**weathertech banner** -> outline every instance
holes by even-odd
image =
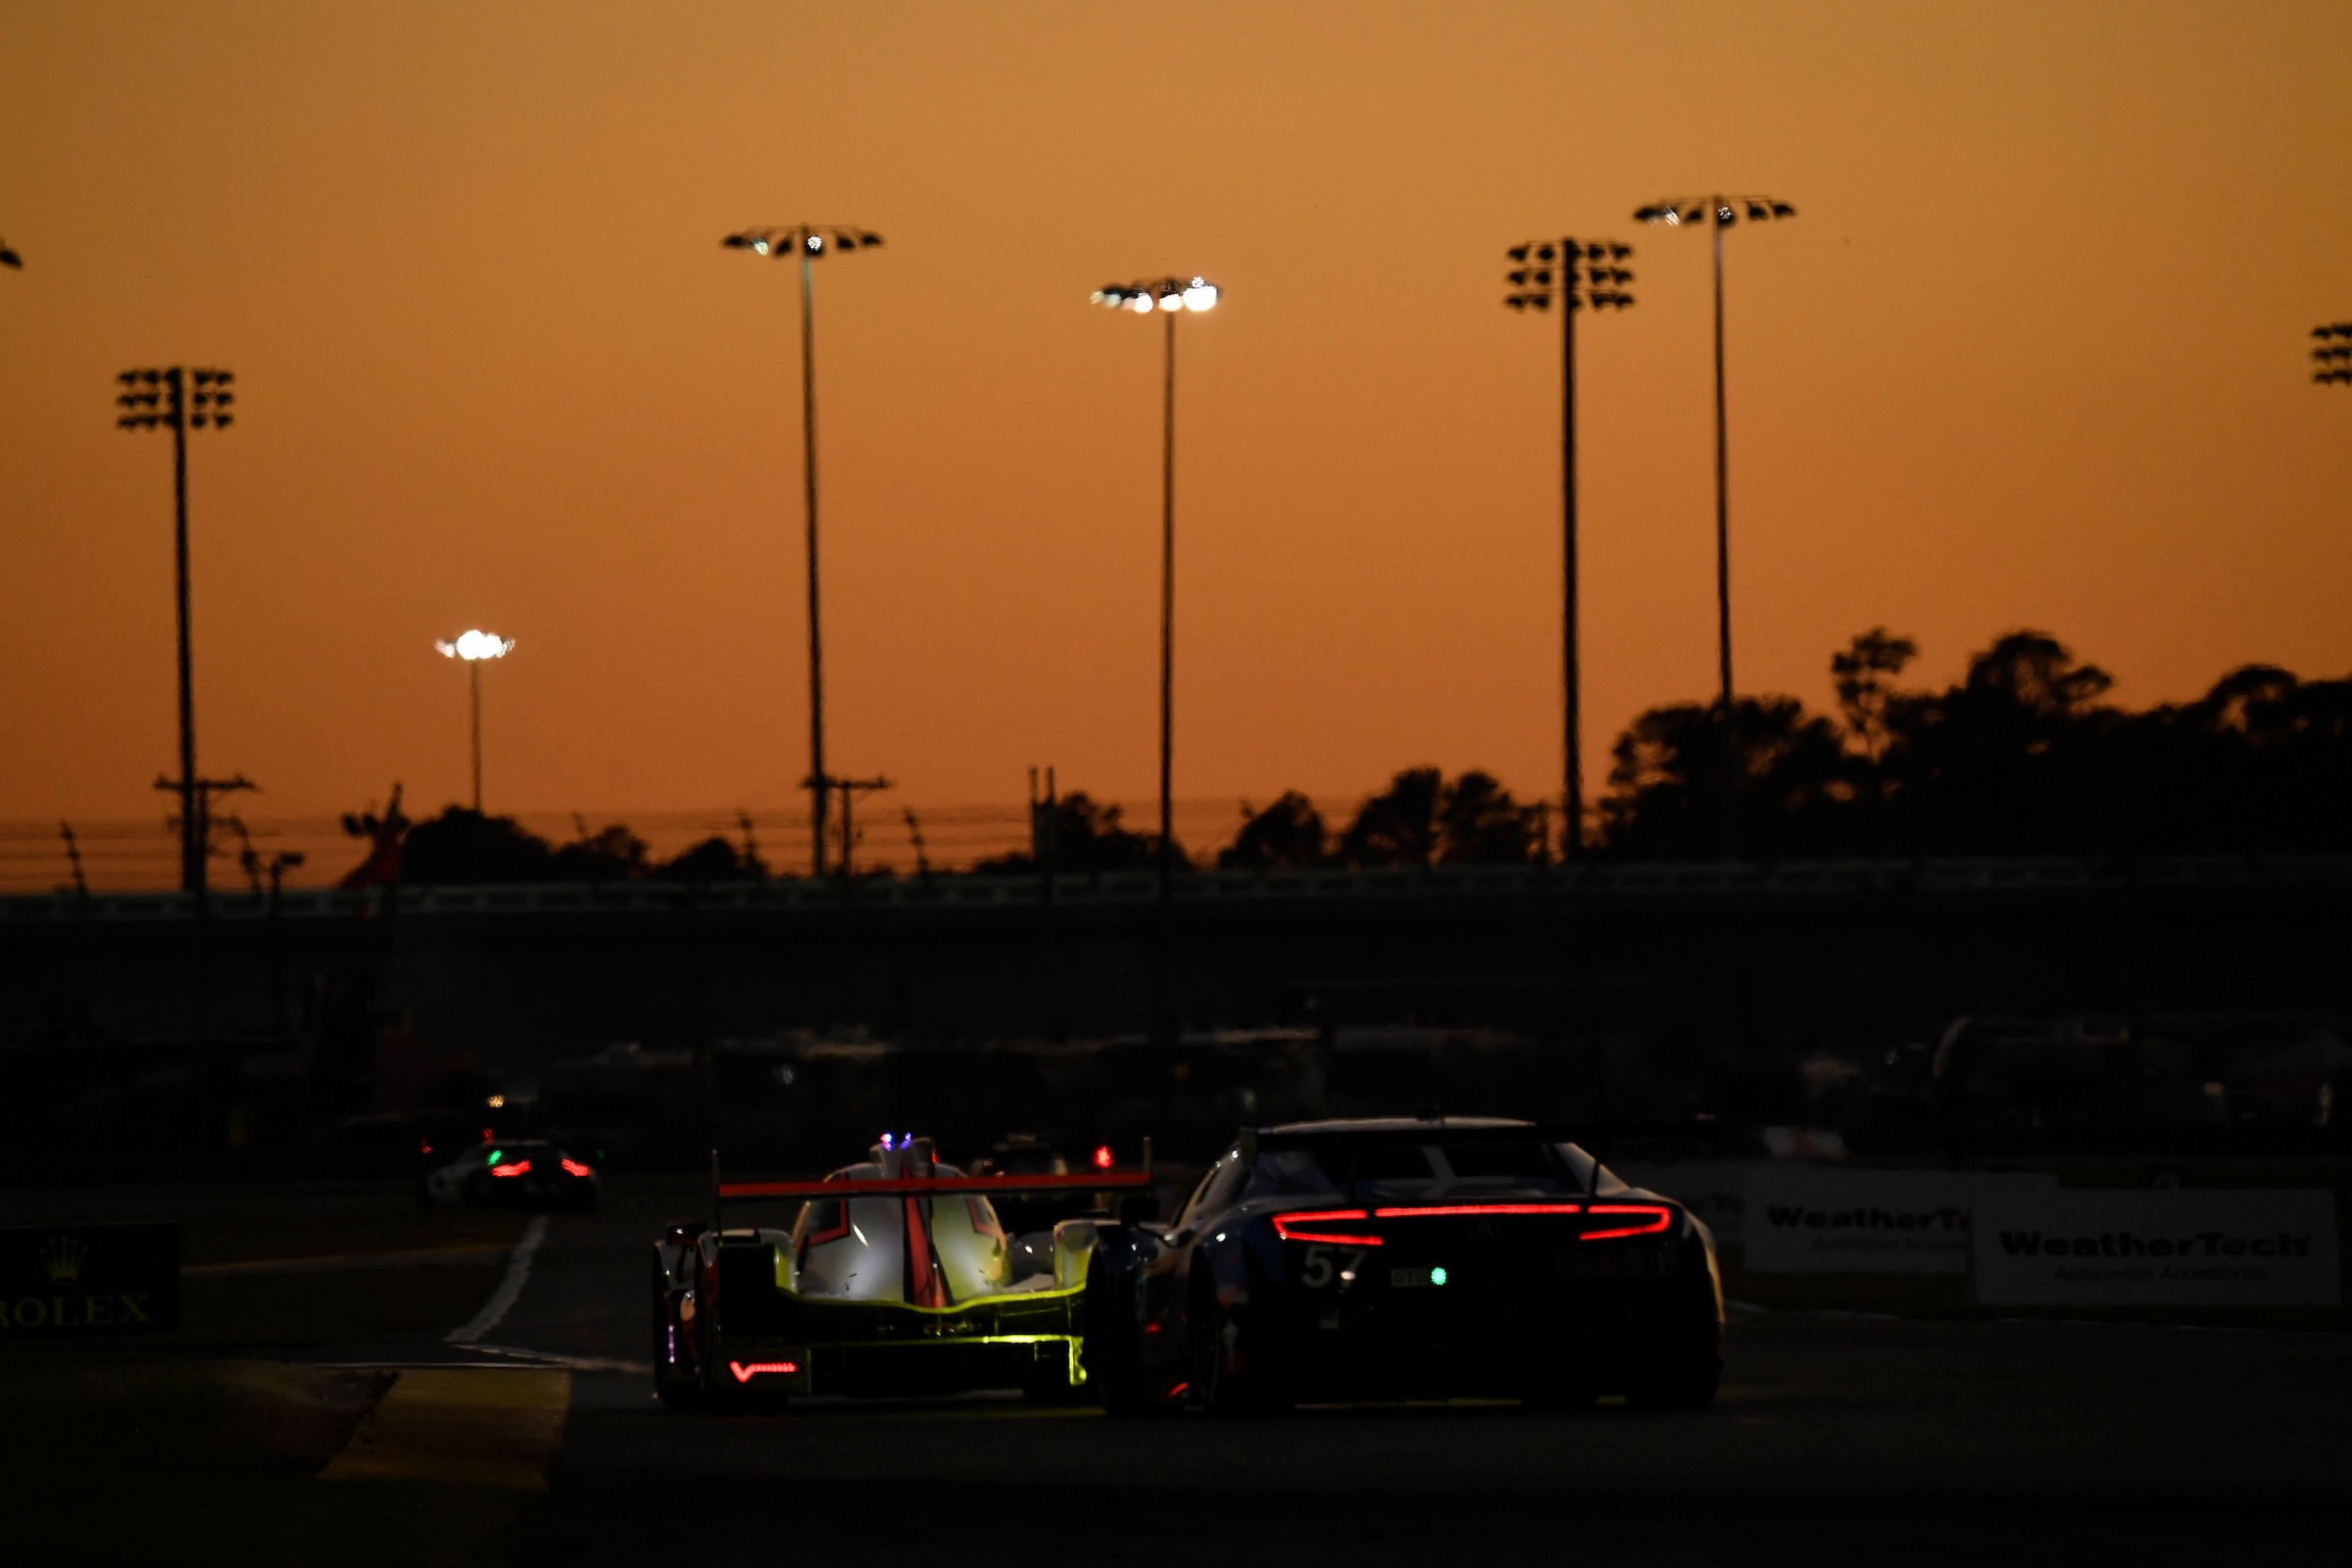
[[[1972,1215],[1992,1194],[2055,1191],[2055,1178],[2044,1174],[1878,1170],[1792,1164],[1769,1166],[1751,1176],[1745,1198],[1743,1265],[1753,1271],[1788,1273],[1809,1272],[1965,1274],[1969,1269]]]
[[[2075,1191],[2005,1195],[1980,1204],[1974,1250],[1977,1298],[1986,1304],[2067,1306],[2140,1305],[2339,1305],[2341,1291],[2333,1193],[2328,1191]]]

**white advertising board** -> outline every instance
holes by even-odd
[[[1750,1177],[1745,1201],[1743,1264],[1761,1272],[1965,1274],[1969,1270],[1972,1213],[1993,1194],[2055,1191],[2055,1177],[2045,1174],[1873,1170],[1789,1163],[1767,1165]]]
[[[2339,1305],[2341,1289],[2333,1194],[2327,1191],[2079,1191],[2001,1194],[1980,1202],[1974,1244],[1977,1298],[1986,1304],[2067,1306],[2144,1305]]]

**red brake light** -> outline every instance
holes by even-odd
[[[1375,1217],[1383,1219],[1447,1215],[1476,1216],[1501,1214],[1521,1215],[1542,1214],[1571,1214],[1583,1212],[1583,1205],[1577,1203],[1553,1202],[1549,1203],[1503,1203],[1386,1207],[1375,1210]]]
[[[1360,1224],[1369,1220],[1367,1210],[1353,1209],[1288,1212],[1271,1216],[1274,1227],[1282,1240],[1348,1246],[1377,1247],[1384,1245],[1384,1239],[1376,1234],[1337,1231],[1332,1227],[1354,1222]]]
[[[791,1375],[799,1370],[797,1363],[788,1361],[742,1363],[730,1361],[727,1366],[739,1384],[746,1383],[754,1376],[762,1374]]]
[[[1589,1212],[1594,1216],[1616,1216],[1632,1221],[1617,1228],[1585,1231],[1579,1239],[1586,1241],[1611,1239],[1659,1234],[1668,1229],[1672,1219],[1670,1210],[1658,1205],[1646,1204],[1596,1204],[1592,1205]]]
[[[531,1167],[531,1163],[527,1158],[510,1163],[490,1167],[490,1174],[495,1177],[514,1177],[527,1173]]]
[[[562,1170],[572,1177],[584,1179],[595,1174],[590,1166],[576,1161],[566,1156],[561,1159]]]
[[[1113,1152],[1108,1145],[1101,1145],[1093,1152],[1092,1160],[1095,1167],[1100,1170],[1107,1170],[1111,1168],[1114,1158]]]

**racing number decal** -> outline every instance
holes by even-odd
[[[1335,1250],[1331,1245],[1317,1244],[1307,1249],[1299,1282],[1307,1289],[1319,1290],[1329,1287],[1335,1280],[1351,1281],[1366,1252],[1365,1249],[1353,1249],[1344,1267],[1335,1271],[1333,1254]]]

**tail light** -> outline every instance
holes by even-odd
[[[739,1384],[748,1383],[753,1376],[765,1374],[791,1375],[800,1371],[796,1362],[787,1361],[743,1363],[730,1361],[727,1366]]]
[[[1596,1203],[1590,1206],[1589,1213],[1595,1218],[1606,1216],[1616,1222],[1613,1228],[1584,1231],[1580,1239],[1586,1241],[1613,1239],[1661,1234],[1668,1229],[1672,1221],[1671,1211],[1664,1206],[1651,1204],[1616,1204]]]
[[[1276,1233],[1284,1240],[1348,1246],[1378,1247],[1385,1245],[1382,1237],[1362,1230],[1347,1231],[1335,1228],[1350,1225],[1365,1226],[1371,1217],[1366,1210],[1360,1208],[1281,1213],[1271,1217]]]
[[[490,1167],[490,1173],[493,1177],[506,1178],[521,1176],[531,1170],[531,1163],[527,1158],[510,1163]]]
[[[1542,1215],[1575,1214],[1583,1211],[1583,1204],[1568,1202],[1529,1202],[1525,1203],[1506,1203],[1386,1207],[1375,1210],[1375,1217],[1382,1219],[1435,1216]]]
[[[585,1179],[594,1175],[592,1167],[567,1157],[562,1157],[561,1162],[562,1169],[567,1174],[575,1178]]]

